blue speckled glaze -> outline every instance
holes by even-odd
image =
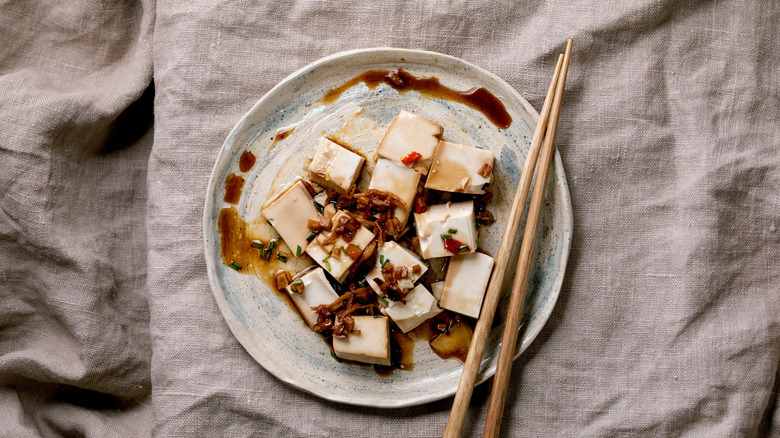
[[[328,134],[342,139],[371,158],[385,129],[402,108],[432,119],[444,126],[444,139],[492,150],[496,153],[493,211],[498,221],[493,226],[480,228],[479,246],[489,253],[496,254],[538,115],[526,100],[500,78],[461,60],[437,53],[396,49],[368,49],[335,54],[295,72],[267,93],[238,123],[224,143],[214,167],[207,192],[203,226],[204,248],[212,291],[224,317],[236,338],[260,365],[286,383],[329,400],[362,406],[395,407],[415,405],[449,397],[456,391],[463,363],[438,358],[423,339],[415,342],[414,371],[397,371],[388,377],[380,377],[369,367],[334,362],[322,337],[308,329],[286,303],[259,278],[235,272],[222,263],[217,218],[224,205],[224,178],[238,170],[238,158],[245,149],[257,156],[257,164],[244,176],[246,183],[237,209],[246,222],[262,224],[259,213],[262,202],[305,171],[306,161],[321,135]],[[569,194],[560,158],[556,152],[555,166],[548,182],[547,197],[525,309],[520,355],[544,327],[558,298],[569,253],[573,223]],[[366,71],[400,68],[418,76],[437,76],[444,85],[459,91],[482,85],[502,100],[514,121],[507,130],[498,129],[479,112],[457,103],[422,96],[414,91],[399,93],[383,84],[372,90],[363,84],[355,85],[330,104],[317,103],[325,92]],[[504,322],[492,329],[478,381],[482,382],[494,374]],[[511,277],[504,280],[504,291],[497,315],[505,314],[512,282]],[[272,146],[277,130],[295,127],[287,138]],[[516,264],[517,252],[509,263]]]

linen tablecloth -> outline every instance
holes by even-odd
[[[779,382],[780,338],[780,73],[780,3],[768,1],[497,2],[231,1],[102,1],[40,2],[21,0],[0,3],[0,437],[67,436],[104,437],[316,436],[423,437],[442,435],[452,399],[403,409],[358,408],[327,402],[283,384],[255,363],[231,334],[210,291],[204,262],[201,223],[206,185],[220,146],[235,123],[264,93],[289,74],[325,55],[356,48],[391,47],[431,50],[459,57],[499,75],[540,109],[554,62],[569,36],[575,41],[557,140],[573,200],[574,222],[572,249],[560,298],[544,331],[515,363],[501,432],[508,436],[780,436]],[[466,423],[465,436],[481,435],[491,385],[477,387]]]

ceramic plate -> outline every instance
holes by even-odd
[[[372,367],[336,362],[322,336],[309,330],[295,311],[259,277],[234,271],[221,260],[218,218],[220,211],[230,205],[223,201],[228,175],[240,175],[245,181],[236,210],[254,233],[268,233],[259,212],[264,200],[302,173],[320,135],[336,137],[371,158],[386,127],[402,108],[443,124],[445,140],[493,150],[496,156],[494,197],[490,208],[498,220],[492,226],[480,227],[479,246],[495,256],[538,115],[521,95],[499,77],[459,59],[438,53],[396,49],[372,49],[339,53],[320,60],[290,75],[265,95],[237,124],[222,146],[209,183],[204,214],[204,244],[210,284],[222,314],[236,338],[261,366],[284,382],[328,400],[361,406],[394,407],[417,405],[454,395],[463,365],[456,359],[443,360],[434,354],[426,340],[415,340],[413,371],[397,370],[387,377],[379,376]],[[517,356],[534,340],[550,316],[560,291],[569,251],[573,224],[569,193],[561,161],[556,151],[555,166],[548,183],[547,197],[525,309],[524,326]],[[347,89],[337,100],[325,104],[320,100],[326,92],[367,71],[400,69],[418,77],[435,76],[446,87],[461,91],[480,85],[499,98],[514,121],[507,129],[499,129],[480,112],[462,104],[409,91],[402,94],[383,83],[373,89],[361,82]],[[494,374],[512,278],[507,278],[497,314],[499,324],[492,329],[478,379],[480,384]],[[247,150],[258,158],[249,172],[239,171],[239,158]]]

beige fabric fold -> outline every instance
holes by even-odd
[[[203,256],[202,213],[207,182],[221,144],[236,122],[263,94],[290,73],[323,56],[349,49],[386,46],[431,50],[457,56],[501,76],[539,109],[557,56],[570,36],[575,42],[557,139],[574,205],[574,240],[561,296],[545,329],[515,364],[502,429],[504,436],[780,436],[780,195],[780,53],[776,49],[780,4],[760,1],[507,2],[321,2],[182,1],[0,5],[0,320],[0,436],[266,436],[429,437],[443,434],[451,399],[403,410],[359,408],[327,402],[283,384],[255,363],[231,334],[210,292]],[[490,387],[476,389],[463,436],[481,436]]]

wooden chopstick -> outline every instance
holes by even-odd
[[[524,210],[533,175],[551,108],[556,84],[562,67],[562,55],[558,61],[550,86],[538,120],[518,187],[516,191],[501,243],[496,258],[496,264],[492,273],[477,323],[472,338],[445,432],[444,438],[456,438],[461,436],[466,415],[478,374],[497,305],[501,295],[501,288],[516,240],[522,215]]]
[[[482,438],[498,438],[513,360],[516,351],[518,335],[527,288],[534,249],[540,221],[547,180],[554,154],[554,144],[573,40],[568,39],[560,76],[557,85],[539,166],[520,251],[519,259],[502,340],[502,344],[493,383],[486,421]]]

